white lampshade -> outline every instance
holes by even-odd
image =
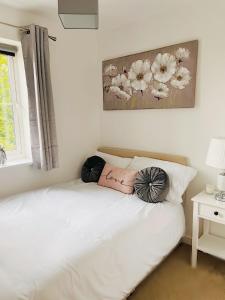
[[[225,138],[213,138],[210,143],[210,144],[207,156],[206,163],[208,165],[215,168],[225,170]]]

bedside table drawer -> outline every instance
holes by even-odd
[[[211,220],[215,220],[215,222],[220,222],[225,223],[225,211],[224,209],[211,206],[206,205],[204,204],[200,204],[199,207],[199,216],[200,216],[211,219]]]

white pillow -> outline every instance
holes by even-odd
[[[122,168],[127,168],[130,164],[132,162],[132,158],[125,158],[108,154],[101,152],[98,151],[94,154],[102,158],[108,163],[114,166]]]
[[[169,192],[165,200],[175,203],[182,203],[182,196],[186,190],[190,182],[193,180],[197,173],[197,171],[193,168],[176,163],[160,160],[142,157],[135,157],[129,166],[129,168],[137,170],[141,170],[150,167],[158,167],[164,170],[168,174],[170,183],[170,187]]]

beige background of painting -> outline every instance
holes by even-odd
[[[126,56],[109,60],[103,62],[103,75],[105,67],[111,64],[117,66],[119,74],[123,72],[123,68],[124,66],[128,72],[132,63],[140,59],[142,60],[149,59],[152,65],[154,59],[158,53],[166,53],[175,54],[175,51],[180,47],[188,49],[190,51],[190,55],[189,59],[185,61],[182,65],[188,68],[191,74],[192,79],[189,84],[185,88],[181,90],[174,88],[168,83],[169,93],[168,98],[158,100],[154,98],[149,87],[146,91],[145,90],[143,96],[139,90],[137,94],[133,95],[129,101],[119,99],[112,93],[103,92],[104,102],[104,110],[124,110],[137,109],[160,108],[183,108],[194,107],[195,101],[196,72],[197,65],[197,61],[198,41],[192,41],[190,42],[182,43],[153,50],[131,55]]]

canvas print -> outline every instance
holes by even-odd
[[[104,110],[124,110],[162,108],[190,108],[195,106],[195,95],[198,45],[198,41],[191,41],[185,43],[169,46],[162,48],[109,60],[103,62],[103,102]]]

